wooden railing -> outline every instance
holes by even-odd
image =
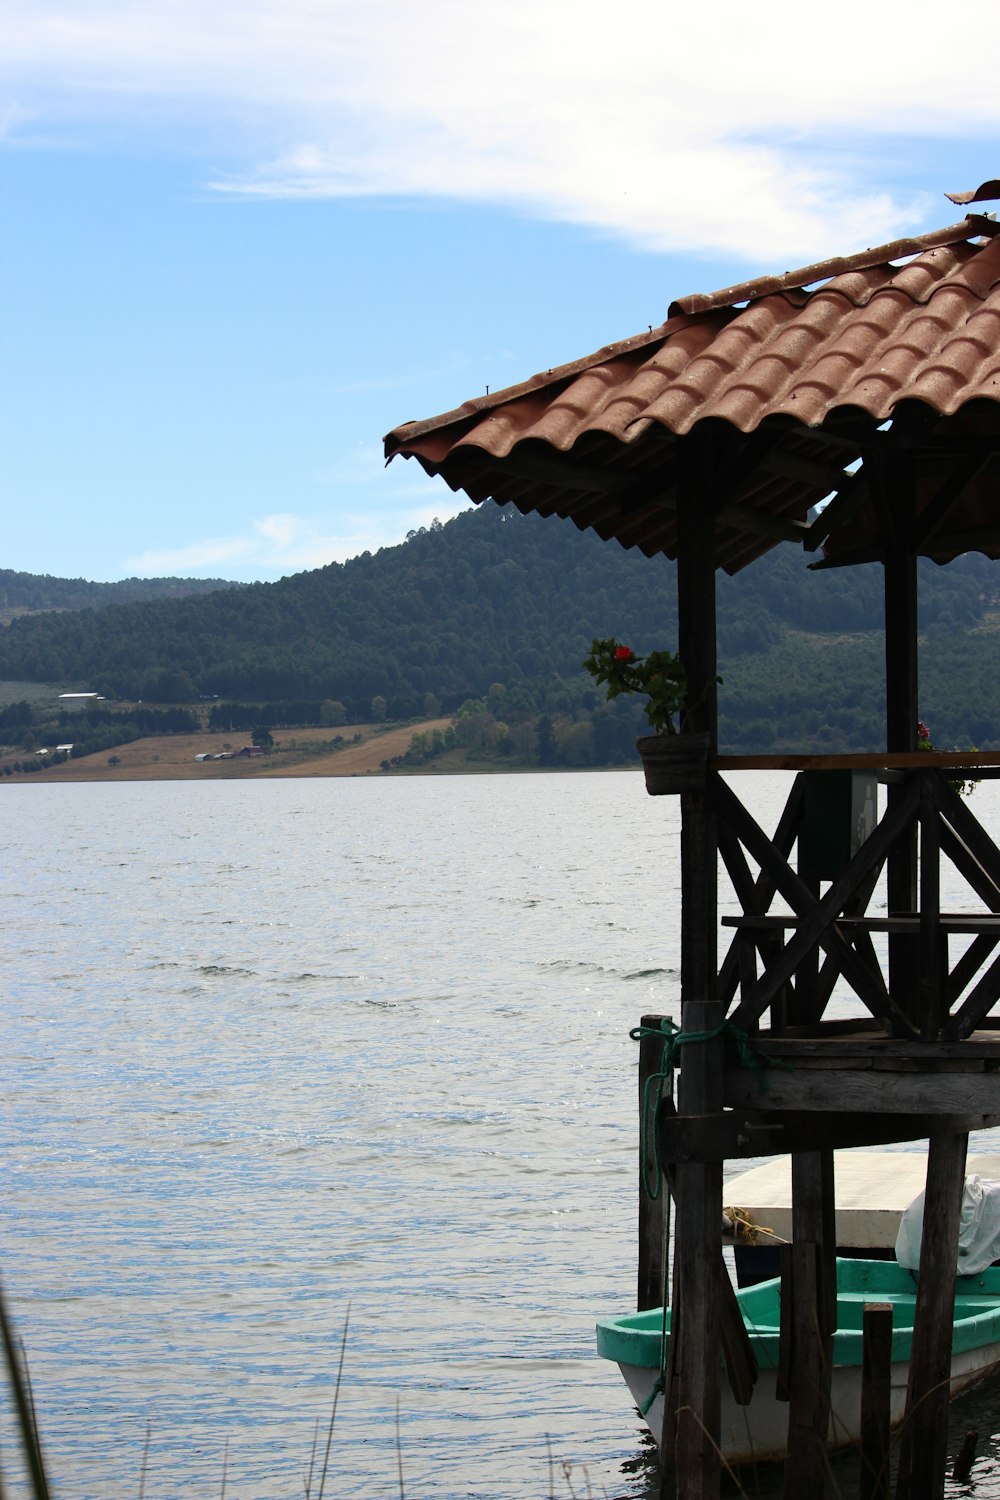
[[[949,781],[1000,773],[1000,753],[918,752],[894,755],[717,757],[708,776],[717,813],[719,849],[743,912],[723,921],[737,930],[719,972],[720,997],[730,1019],[744,1031],[758,1031],[768,1010],[771,1033],[820,1022],[838,979],[843,978],[868,1011],[890,1035],[926,1040],[967,1038],[1000,1000],[1000,957],[989,959],[1000,942],[1000,850]],[[891,785],[888,807],[868,837],[825,888],[793,867],[792,854],[803,832],[806,780],[797,775],[773,837],[767,836],[719,772],[745,769],[814,771],[859,770],[874,772]],[[942,912],[940,904],[941,857],[948,858],[984,906],[980,912]],[[889,887],[910,894],[905,906],[870,916],[868,908],[884,868],[895,860],[910,870],[910,877]],[[890,962],[883,968],[872,934],[887,934]],[[951,964],[948,939],[964,938],[964,949]],[[778,898],[791,912],[770,911]]]

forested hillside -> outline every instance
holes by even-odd
[[[616,635],[640,651],[675,644],[674,568],[662,558],[650,560],[563,523],[486,505],[411,535],[404,544],[272,583],[225,589],[198,596],[19,618],[0,634],[0,677],[90,688],[117,699],[181,704],[209,696],[228,706],[234,724],[241,704],[269,705],[271,723],[301,721],[326,709],[331,722],[369,718],[374,698],[391,718],[409,718],[483,699],[507,726],[542,714],[583,722],[600,710],[602,696],[580,669],[593,637]],[[730,749],[878,748],[882,742],[881,579],[879,567],[813,573],[800,549],[785,545],[734,578],[719,577],[721,742]],[[996,565],[975,554],[945,568],[922,568],[923,712],[939,743],[1000,744],[1000,698],[989,663],[998,577]],[[612,705],[616,745],[639,724],[632,704]],[[247,707],[248,720],[266,718]]]
[[[229,581],[220,579],[190,579],[173,577],[151,578],[133,577],[113,582],[93,582],[81,578],[67,579],[0,568],[0,624],[5,624],[18,615],[37,612],[106,607],[110,605],[170,598],[183,598],[240,586]]]

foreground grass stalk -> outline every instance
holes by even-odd
[[[3,1299],[0,1292],[0,1334],[2,1338],[10,1385],[16,1410],[18,1428],[31,1482],[33,1500],[50,1500],[26,1370],[16,1344]]]
[[[327,1435],[326,1445],[318,1492],[317,1500],[322,1500],[328,1468],[329,1459],[343,1369],[348,1333],[350,1310],[350,1304],[348,1304],[344,1322],[339,1362],[331,1414]]]
[[[143,1453],[140,1472],[139,1500],[144,1500],[145,1485],[148,1468],[148,1461],[151,1433],[151,1421],[147,1418],[145,1433]]]
[[[314,1432],[309,1467],[305,1483],[305,1500],[310,1500],[313,1477],[318,1447],[320,1425],[318,1417],[314,1425]]]

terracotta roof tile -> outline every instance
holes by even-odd
[[[968,234],[997,227],[977,217],[926,238],[932,245],[901,266],[870,252],[829,263],[837,272],[809,290],[818,267],[803,269],[803,286],[789,285],[787,276],[731,288],[728,305],[718,295],[685,299],[661,327],[477,400],[439,418],[397,428],[386,440],[386,456],[408,455],[473,497],[561,515],[642,550],[674,552],[676,495],[673,468],[676,439],[709,428],[737,462],[729,505],[719,512],[718,543],[734,568],[762,553],[823,498],[846,485],[845,468],[872,448],[881,426],[904,410],[925,409],[924,427],[945,442],[941,420],[988,402],[986,426],[1000,438],[1000,237],[969,239]],[[879,547],[879,529],[870,516],[827,545]],[[977,510],[964,516],[960,501],[946,528],[950,547],[972,522],[984,529],[984,501],[977,490]],[[740,445],[756,432],[760,440],[743,462]],[[992,523],[1000,534],[1000,500]],[[741,305],[740,295],[765,287]]]

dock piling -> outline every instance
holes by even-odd
[[[891,1362],[893,1312],[892,1303],[869,1303],[864,1306],[862,1332],[862,1373],[860,1435],[859,1500],[890,1500],[889,1454],[890,1450]]]

